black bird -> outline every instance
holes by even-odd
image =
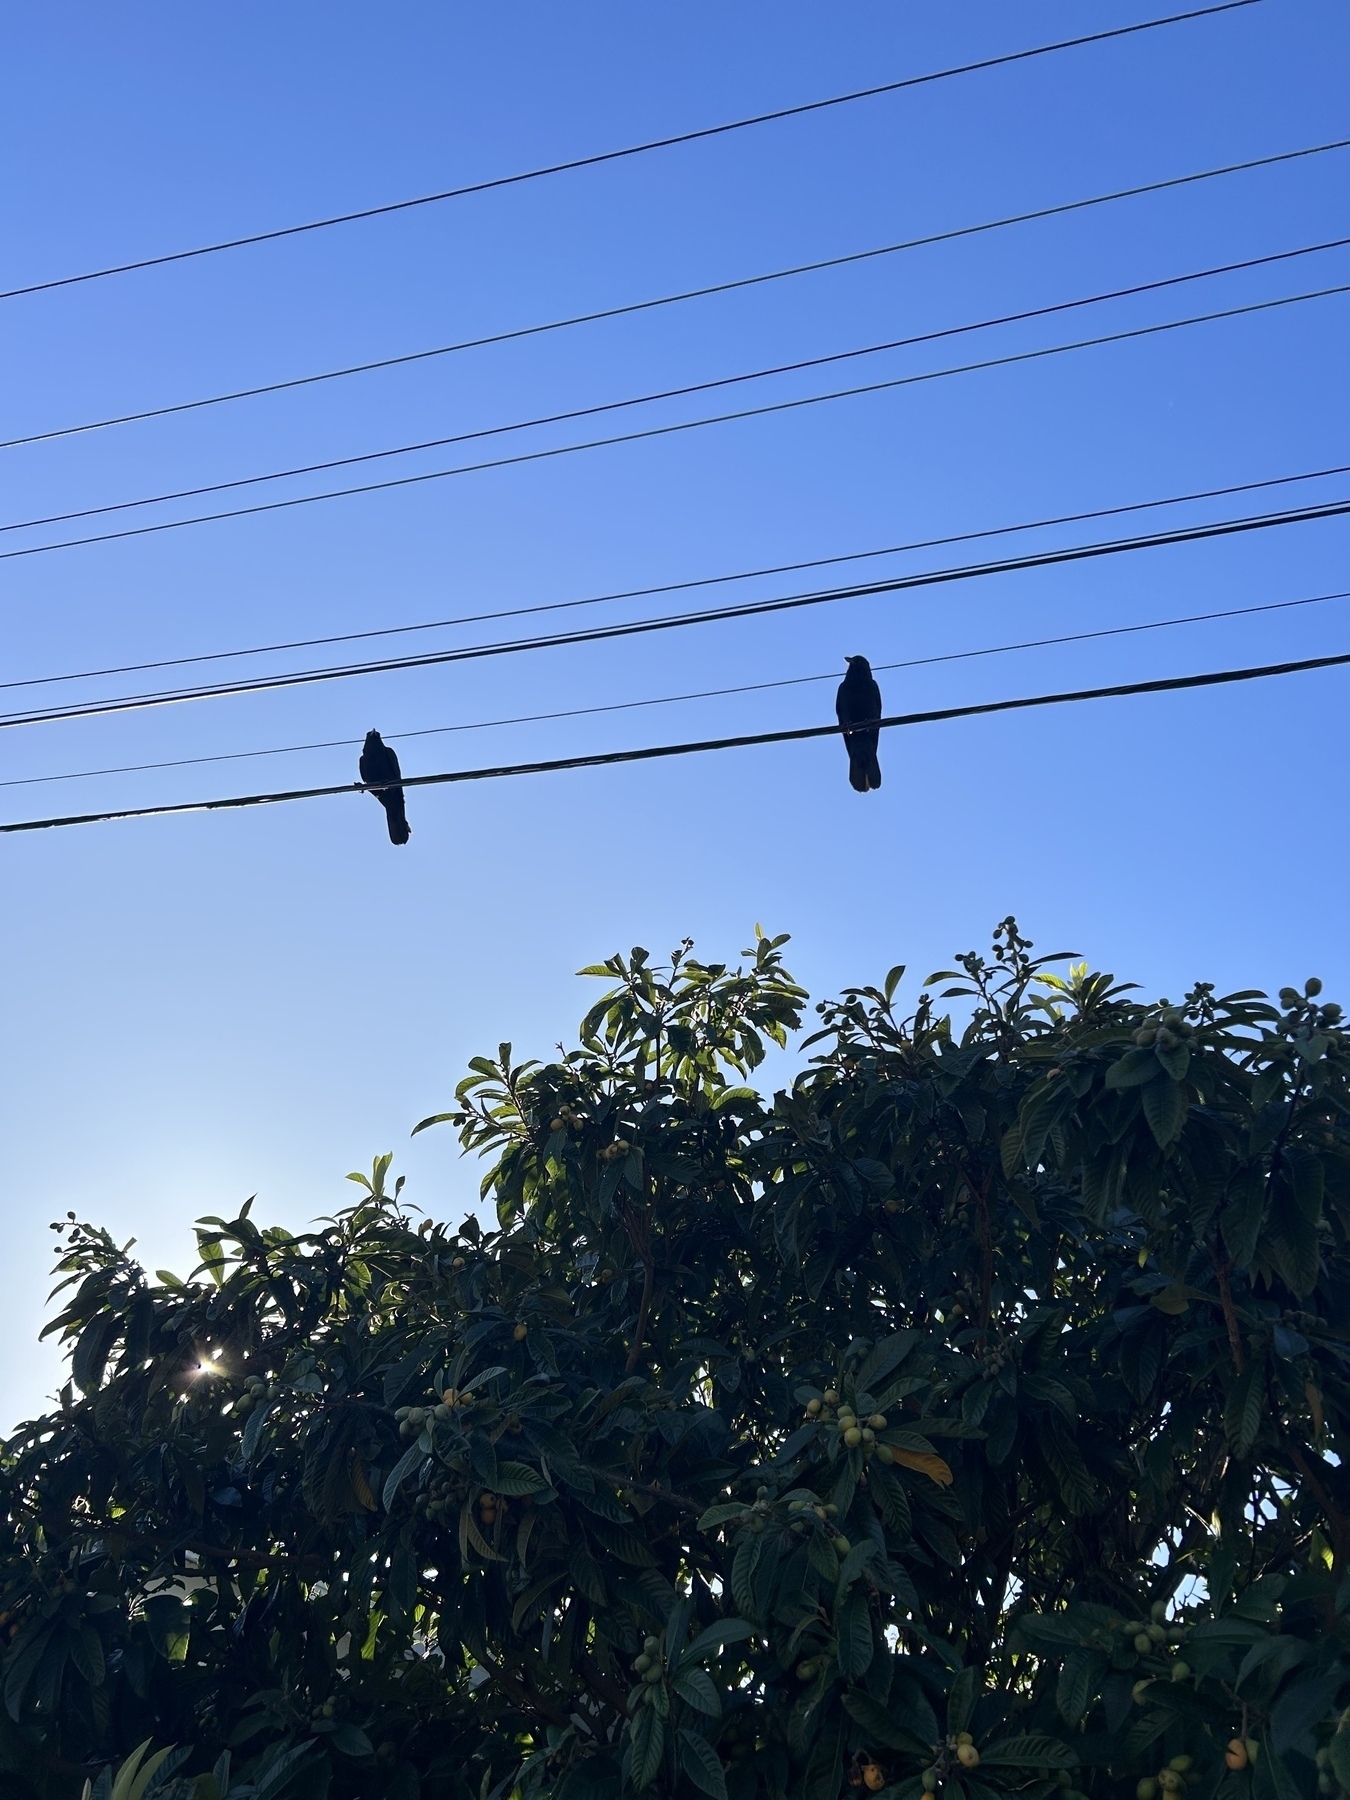
[[[837,692],[836,711],[839,724],[844,728],[860,726],[880,719],[882,711],[881,693],[866,658],[861,656],[846,657],[848,671]],[[881,788],[881,775],[877,754],[879,729],[859,730],[854,729],[845,739],[849,760],[850,785],[859,793]]]
[[[377,730],[367,732],[359,763],[360,780],[365,784],[398,783],[402,776],[396,752],[384,743]],[[385,809],[390,840],[395,845],[406,845],[411,834],[406,818],[402,785],[377,788],[373,795]]]

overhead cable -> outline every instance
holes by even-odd
[[[1130,198],[1139,197],[1348,148],[1350,139],[1342,139],[1212,168],[810,262],[400,354],[20,436],[0,441],[0,450],[32,445],[138,423],[394,368],[721,295],[810,274],[868,262],[920,248],[931,247],[1017,225],[1044,220]]]
[[[599,642],[689,626],[764,615],[849,599],[920,589],[969,579],[1072,563],[1144,549],[1166,547],[1350,515],[1350,499],[1157,533],[906,575],[876,582],[567,632],[452,649],[401,658],[294,671],[235,682],[178,688],[19,713],[0,714],[0,729],[108,715],[314,684],[340,679],[438,666],[524,652]]]
[[[271,654],[287,651],[411,634],[650,597],[879,558],[1168,507],[1350,473],[1350,464],[1346,464],[1037,519],[880,547],[570,599],[495,610],[437,620],[307,638],[0,682],[0,691],[78,681]]]
[[[172,803],[1,824],[0,833],[14,833],[139,818],[244,808],[364,792],[377,792],[394,785],[411,788],[561,772],[845,735],[846,728],[831,724],[509,765],[400,777],[399,783],[352,783],[201,801]],[[876,722],[877,729],[913,726],[1071,703],[1192,690],[1350,665],[1350,653],[1280,663],[1011,699],[884,717]]]
[[[1301,608],[1350,598],[1350,589],[1318,595],[1029,640],[889,662],[871,663],[875,673],[884,673],[1123,636]],[[382,734],[388,742],[579,718],[751,694],[839,680],[837,669],[821,673],[648,698]],[[52,774],[2,779],[0,788],[45,784],[342,748],[358,748],[363,738],[321,741]]]
[[[23,520],[0,523],[0,535],[171,503],[448,447],[584,419],[834,365],[1059,314],[1346,247],[1349,236],[1295,248],[940,329],[611,401],[322,461]]]
[[[925,384],[950,377],[1040,361],[1071,352],[1156,336],[1191,326],[1261,313],[1350,292],[1350,283],[1338,285],[1055,345],[888,379],[694,419],[648,427],[603,438],[523,452],[464,465],[255,504],[70,539],[0,551],[0,561],[28,557],[70,548],[152,535],[218,521],[265,514],[368,493],[404,488],[468,474],[535,463],[587,451],[672,436],[711,426],[794,411],[834,401]]]
[[[688,131],[409,198],[143,258],[0,291],[0,300],[46,292],[123,274],[181,262],[518,185],[806,115],[980,71],[1022,62],[1064,50],[1096,44],[1183,22],[1200,19],[1257,4],[1259,0],[1224,0],[1217,4],[1027,48]]]

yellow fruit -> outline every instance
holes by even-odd
[[[958,1760],[964,1768],[973,1769],[980,1765],[980,1753],[973,1743],[960,1743],[957,1748],[956,1754]]]
[[[1168,1767],[1159,1772],[1159,1784],[1165,1793],[1177,1793],[1184,1785],[1180,1774]]]
[[[524,1341],[528,1335],[528,1328],[525,1323],[521,1322],[516,1324],[513,1333],[514,1340],[518,1342]]]
[[[1154,1777],[1140,1778],[1136,1785],[1136,1800],[1155,1800],[1158,1792],[1158,1784]]]
[[[956,1735],[956,1742],[958,1746],[964,1744],[974,1744],[973,1734],[967,1731],[963,1731]]]
[[[453,1270],[462,1270],[465,1266],[465,1259],[462,1257],[455,1257],[452,1261],[451,1265]]]
[[[1229,1741],[1225,1754],[1225,1765],[1230,1770],[1237,1771],[1247,1767],[1249,1760],[1244,1742],[1241,1738],[1236,1737]]]
[[[822,1408],[822,1402],[818,1399],[813,1399],[808,1402],[805,1410],[808,1417],[815,1418],[819,1416]]]
[[[823,1399],[826,1405],[834,1406],[838,1404],[840,1396],[836,1390],[830,1389],[825,1392]]]
[[[881,1789],[885,1784],[885,1775],[880,1766],[873,1762],[868,1762],[862,1769],[863,1784],[871,1791],[875,1792]]]

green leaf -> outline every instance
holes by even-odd
[[[744,1618],[727,1617],[713,1623],[698,1634],[685,1650],[681,1658],[681,1666],[699,1662],[723,1646],[743,1642],[756,1636],[754,1626]]]
[[[374,1754],[374,1747],[366,1732],[353,1724],[345,1722],[338,1725],[328,1738],[329,1743],[343,1755],[351,1757],[367,1757]]]
[[[501,1495],[511,1497],[537,1494],[547,1490],[549,1485],[538,1471],[526,1464],[512,1460],[504,1460],[497,1464],[494,1491]]]
[[[679,1756],[681,1768],[694,1786],[713,1800],[728,1800],[725,1775],[721,1762],[712,1746],[698,1734],[686,1728],[681,1728],[679,1734]]]
[[[720,1695],[710,1676],[700,1667],[682,1667],[670,1679],[671,1688],[688,1704],[698,1711],[713,1717],[720,1716],[722,1709]]]
[[[847,1680],[859,1679],[866,1671],[875,1653],[867,1592],[862,1587],[853,1590],[840,1608],[836,1620],[839,1670]]]
[[[982,1683],[980,1671],[971,1665],[958,1671],[954,1677],[948,1694],[947,1715],[947,1727],[949,1734],[958,1734],[968,1729]]]
[[[1110,1066],[1105,1077],[1104,1086],[1112,1091],[1140,1086],[1153,1081],[1159,1072],[1159,1065],[1153,1049],[1149,1048],[1132,1048]]]
[[[1071,1769],[1077,1766],[1077,1757],[1071,1748],[1058,1739],[1039,1734],[1013,1737],[1001,1740],[981,1750],[981,1765],[994,1767]]]
[[[665,1747],[665,1728],[652,1706],[641,1706],[630,1728],[632,1751],[630,1765],[630,1777],[633,1787],[640,1792],[650,1784],[660,1767]]]
[[[1160,1149],[1167,1149],[1179,1134],[1187,1114],[1188,1104],[1184,1088],[1164,1075],[1144,1086],[1141,1092],[1141,1101],[1145,1117]]]
[[[385,1512],[389,1511],[393,1500],[400,1486],[409,1473],[420,1464],[426,1454],[419,1443],[415,1441],[403,1454],[388,1475],[383,1486],[382,1495],[382,1502]]]
[[[1265,1400],[1264,1366],[1254,1362],[1233,1382],[1224,1407],[1224,1432],[1237,1457],[1246,1457],[1254,1445],[1260,1431]]]
[[[855,1378],[856,1389],[861,1392],[873,1392],[879,1382],[883,1380],[904,1360],[918,1340],[919,1334],[911,1329],[892,1334],[879,1341],[866,1357],[858,1369]]]
[[[894,1750],[914,1759],[927,1763],[932,1758],[932,1748],[898,1722],[893,1712],[861,1689],[848,1689],[843,1696],[844,1708],[865,1733],[873,1745]]]
[[[709,1531],[731,1518],[744,1518],[749,1510],[743,1502],[727,1502],[714,1505],[706,1510],[697,1521],[697,1529],[701,1531]]]

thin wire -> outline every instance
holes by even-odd
[[[1350,147],[1348,138],[1209,169],[824,259],[397,355],[49,430],[0,441],[0,450],[53,441],[393,368],[720,295],[959,240],[1016,225],[1044,220],[1111,203],[1305,158]]]
[[[1338,249],[1350,244],[1350,237],[1343,237],[945,328],[611,401],[342,457],[110,503],[0,524],[0,535],[206,496],[502,436],[540,427],[576,421],[896,351],[1041,318]]]
[[[1005,700],[885,717],[863,727],[816,726],[518,764],[406,777],[397,782],[354,783],[201,801],[172,803],[87,814],[0,824],[2,834],[147,817],[234,809],[365,792],[378,793],[393,788],[412,788],[558,772],[654,760],[685,755],[849,735],[853,731],[913,726],[1077,702],[1189,690],[1350,665],[1350,653],[1287,662]]]
[[[0,682],[0,691],[78,681],[278,653],[282,651],[383,638],[643,598],[894,555],[1166,507],[1350,473],[1348,464],[1163,497],[870,549],[567,600],[497,610],[439,620],[155,660],[82,671]]]
[[[1154,631],[1305,607],[1350,598],[1350,589],[1331,593],[1115,627],[871,665],[875,674]],[[386,742],[402,742],[418,738],[585,717],[763,692],[839,679],[837,671],[629,701],[384,734]],[[122,773],[152,771],[358,746],[364,740],[356,738],[224,753],[89,770],[0,780],[0,788],[97,778]]]
[[[436,470],[199,515],[0,552],[0,561],[39,555],[68,548],[136,538],[208,523],[276,512],[352,496],[414,486],[458,476],[555,459],[581,452],[667,437],[711,426],[798,410],[828,402],[919,385],[951,377],[1042,360],[1080,350],[1151,337],[1191,326],[1260,313],[1350,292],[1350,284],[1339,285],[1056,345],[850,387],[842,389],[609,436]]]
[[[826,603],[924,588],[979,577],[1068,564],[1141,549],[1165,547],[1350,515],[1350,499],[1123,539],[895,577],[882,581],[610,625],[359,664],[345,664],[191,688],[181,688],[86,702],[75,706],[0,715],[0,729],[93,717],[313,684],[338,679],[431,667],[515,653],[599,642],[692,625],[755,617]]]
[[[0,300],[50,291],[149,268],[176,263],[517,185],[742,130],[1037,57],[1223,13],[1253,4],[1258,0],[1225,0],[1218,4],[1012,52],[652,140],[449,189],[314,220],[0,291]]]

